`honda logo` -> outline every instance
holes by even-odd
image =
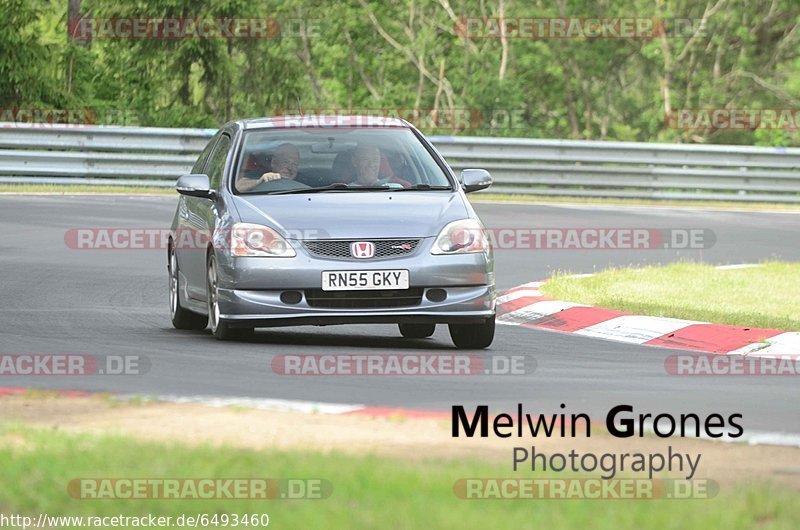
[[[373,258],[375,251],[375,247],[374,243],[370,242],[353,242],[350,246],[351,255],[356,258],[364,259],[365,258]]]

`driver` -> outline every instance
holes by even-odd
[[[245,192],[250,190],[262,183],[280,179],[294,180],[297,175],[299,163],[299,152],[296,146],[291,143],[287,142],[278,146],[273,152],[270,164],[270,171],[262,174],[260,177],[251,177],[245,172],[240,173],[236,183],[237,189],[241,192]]]

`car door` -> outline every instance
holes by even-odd
[[[180,194],[178,204],[172,225],[176,257],[182,277],[181,283],[185,285],[191,298],[197,298],[197,293],[192,291],[188,273],[192,268],[192,263],[200,253],[195,251],[193,242],[194,238],[193,227],[198,223],[192,223],[192,219],[189,213],[194,208],[193,201],[198,199]],[[221,134],[219,132],[212,137],[204,148],[191,170],[191,174],[204,174],[207,163]]]
[[[212,240],[218,217],[218,201],[195,197],[187,197],[185,204],[186,208],[185,219],[186,226],[193,231],[204,235],[204,240]],[[186,276],[189,296],[198,300],[206,300],[206,248],[200,248],[184,251],[189,255],[183,263],[183,270]],[[219,191],[226,162],[231,149],[232,141],[229,133],[222,132],[205,164],[204,173],[208,175],[212,189]]]

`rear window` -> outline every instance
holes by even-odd
[[[246,132],[237,170],[234,174],[234,187],[238,193],[267,193],[289,189],[316,188],[344,184],[353,189],[363,188],[452,189],[450,181],[445,173],[411,130],[403,128],[368,129],[364,128],[321,128],[317,129],[271,129]]]

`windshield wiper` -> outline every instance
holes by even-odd
[[[448,186],[432,186],[428,184],[417,184],[407,188],[389,186],[385,185],[379,186],[354,186],[343,183],[335,183],[330,185],[321,187],[298,188],[296,189],[275,191],[265,194],[272,195],[294,194],[315,193],[321,193],[333,191],[351,191],[355,192],[368,191],[380,191],[393,192],[422,190],[451,190],[452,188]]]
[[[267,193],[265,194],[272,195],[290,194],[313,193],[319,193],[328,191],[344,189],[348,189],[350,187],[344,183],[335,183],[330,185],[322,187],[313,187],[299,188],[287,190],[281,190],[273,192]]]
[[[268,194],[271,195],[292,194],[315,193],[320,193],[332,191],[351,191],[355,192],[368,191],[399,191],[403,188],[395,188],[383,185],[384,186],[353,186],[343,183],[336,183],[327,186],[321,187],[300,188],[296,189],[276,191]]]
[[[429,184],[420,183],[407,188],[399,188],[392,191],[420,191],[418,190],[427,191],[432,190],[436,191],[441,190],[452,190],[451,186],[433,186]]]

